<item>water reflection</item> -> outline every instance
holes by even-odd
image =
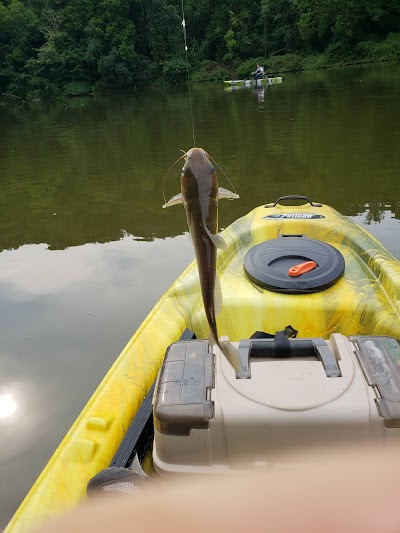
[[[0,528],[6,523],[77,415],[137,327],[164,291],[193,258],[192,245],[187,235],[149,242],[136,240],[134,236],[126,235],[117,241],[101,244],[88,244],[61,250],[50,250],[47,245],[27,245],[0,253],[0,395],[0,418],[0,432],[2,444],[0,451]]]
[[[368,211],[355,216],[349,217],[355,222],[363,226],[379,240],[383,245],[387,247],[392,254],[400,260],[400,220],[395,219],[394,215],[390,209],[387,209],[379,214],[379,220],[373,221],[370,217],[370,212]]]
[[[147,240],[181,234],[186,229],[184,220],[173,210],[162,210],[162,181],[169,167],[191,143],[190,109],[186,87],[170,91],[153,89],[117,97],[72,100],[65,104],[54,103],[1,109],[0,166],[2,193],[0,200],[0,249],[14,248],[25,244],[47,242],[52,250],[93,242],[107,242],[119,239],[122,230]],[[348,216],[369,211],[371,220],[376,221],[388,204],[397,219],[400,215],[400,138],[398,126],[400,71],[395,65],[386,64],[350,69],[339,69],[286,75],[282,84],[265,87],[236,89],[231,94],[225,93],[221,84],[192,87],[197,146],[204,146],[232,178],[242,200],[229,207],[227,224],[258,204],[274,200],[277,195],[300,193],[329,204]],[[179,189],[179,167],[168,176],[166,196],[171,198]]]
[[[11,394],[0,394],[0,418],[8,418],[14,414],[17,409],[17,404],[15,400]]]
[[[254,93],[259,103],[264,103],[265,99],[265,87],[261,86],[262,87],[257,87],[254,89]]]

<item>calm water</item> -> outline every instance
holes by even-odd
[[[187,92],[185,88],[167,91],[151,89],[115,97],[77,99],[62,103],[10,107],[0,106],[0,364],[0,526],[7,522],[90,395],[151,307],[193,257],[192,246],[186,235],[185,211],[178,207],[162,211],[162,179],[173,162],[193,144]],[[400,64],[389,64],[286,75],[283,84],[262,89],[244,88],[228,92],[220,84],[192,87],[197,146],[205,147],[230,176],[242,198],[236,202],[221,202],[220,222],[224,226],[259,204],[275,200],[279,195],[299,193],[329,204],[367,227],[400,259]],[[168,175],[166,198],[179,192],[179,165]],[[231,187],[220,174],[220,185]]]

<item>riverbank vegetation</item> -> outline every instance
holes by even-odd
[[[25,100],[79,95],[161,83],[180,83],[186,79],[187,71],[182,30],[181,0],[26,0],[0,0],[0,95]],[[268,73],[274,73],[400,58],[400,3],[395,0],[259,0],[184,0],[189,63],[193,81],[221,80],[232,77],[247,77],[258,61],[264,65]]]

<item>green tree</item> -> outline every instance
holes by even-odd
[[[25,98],[46,98],[62,94],[80,94],[91,89],[110,90],[161,79],[176,83],[185,79],[186,64],[182,27],[182,0],[32,0],[0,0],[0,90]],[[400,0],[253,0],[184,0],[188,53],[191,71],[197,70],[198,79],[212,78],[215,71],[224,76],[228,69],[235,69],[248,61],[277,54],[286,54],[286,62],[272,56],[269,62],[279,69],[282,64],[295,69],[303,61],[301,54],[310,54],[310,64],[318,65],[322,58],[328,58],[330,63],[345,57],[393,58],[399,55],[398,48],[400,21]]]
[[[399,31],[400,3],[394,0],[365,0],[361,2],[354,0],[308,0],[297,0],[301,13],[298,26],[303,39],[307,45],[313,49],[322,50],[331,43],[337,43],[349,47],[363,39],[376,35],[385,35],[397,24],[396,31]]]
[[[148,43],[149,51],[152,59],[156,61],[161,65],[173,55],[183,53],[183,47],[181,21],[179,16],[175,7],[171,5],[167,5],[164,0],[144,0],[143,8],[144,12],[146,34],[145,38]]]
[[[72,3],[49,2],[42,12],[40,21],[45,40],[42,46],[38,49],[36,57],[31,59],[27,65],[31,78],[36,84],[37,91],[46,97],[46,82],[50,82],[60,88],[73,81],[85,81],[99,85],[103,88],[121,87],[131,84],[134,78],[135,63],[137,55],[134,49],[135,27],[129,17],[130,5],[129,0],[76,0]]]
[[[261,14],[263,22],[263,37],[265,49],[265,55],[277,52],[284,52],[289,53],[298,51],[301,47],[301,40],[298,25],[300,12],[296,0],[261,0]]]
[[[3,91],[9,90],[17,95],[22,95],[23,91],[22,86],[24,82],[24,67],[26,60],[34,55],[34,48],[41,43],[42,37],[39,27],[37,14],[29,7],[25,5],[19,0],[12,0],[6,4],[0,1],[0,90]]]

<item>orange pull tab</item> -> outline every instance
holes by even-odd
[[[316,262],[312,261],[306,261],[306,262],[296,265],[292,267],[288,270],[288,275],[293,277],[298,276],[299,276],[312,270],[316,268],[317,266]]]

